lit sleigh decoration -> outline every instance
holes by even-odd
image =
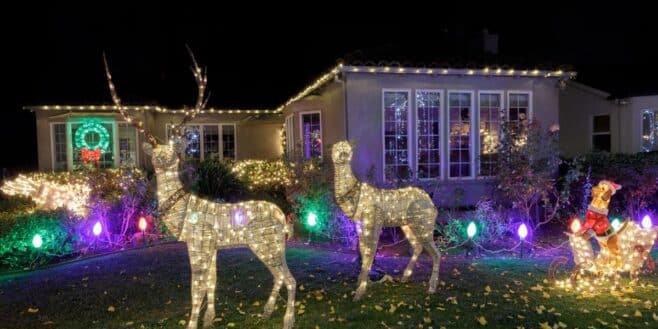
[[[174,128],[175,138],[167,144],[158,145],[157,141],[143,126],[143,122],[138,120],[135,125],[148,141],[143,146],[145,153],[150,155],[155,171],[157,182],[158,213],[164,224],[179,240],[187,243],[192,274],[191,285],[192,308],[187,329],[197,328],[199,315],[204,299],[208,302],[203,321],[204,327],[212,327],[215,316],[216,258],[218,249],[237,247],[248,247],[263,262],[273,275],[274,286],[264,309],[263,318],[269,317],[274,309],[279,290],[285,283],[288,297],[283,329],[293,328],[296,282],[289,270],[285,259],[286,236],[292,234],[292,227],[287,223],[283,212],[273,203],[262,201],[252,201],[236,203],[220,203],[204,199],[185,191],[179,178],[179,151],[184,150],[185,146],[180,137],[186,123],[195,117],[205,106],[205,91],[207,78],[192,56],[194,65],[192,69],[198,86],[198,95],[196,105],[192,110],[186,111],[182,122]],[[106,62],[106,73],[110,90],[114,103],[125,120],[132,123],[133,119],[127,114],[116,91]]]
[[[567,258],[563,256],[557,257],[549,267],[549,276],[558,287],[588,293],[595,292],[598,288],[603,286],[615,289],[620,287],[623,274],[628,273],[632,283],[636,282],[645,263],[649,270],[655,270],[655,264],[650,255],[651,250],[658,234],[658,227],[652,227],[651,219],[648,215],[643,218],[641,225],[632,220],[628,219],[621,223],[618,219],[614,219],[611,224],[608,220],[608,205],[612,196],[621,186],[610,181],[604,180],[592,188],[592,200],[588,208],[585,220],[582,224],[580,218],[575,218],[570,222],[569,243],[573,254],[575,266],[567,275],[567,279],[558,279],[558,268],[568,262]],[[599,253],[595,255],[593,247],[588,239],[595,237],[599,246]]]

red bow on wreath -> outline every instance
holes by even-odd
[[[90,150],[86,148],[82,148],[81,151],[81,157],[82,159],[85,163],[94,162],[98,165],[101,155],[101,149]]]

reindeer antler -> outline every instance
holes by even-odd
[[[122,117],[129,123],[137,128],[139,132],[143,134],[151,145],[155,147],[158,144],[156,138],[149,132],[144,128],[144,122],[138,119],[136,120],[131,117],[126,111],[122,105],[121,100],[118,95],[114,84],[112,78],[107,60],[105,55],[103,52],[103,59],[109,88],[113,102],[115,106],[118,110]]]
[[[192,60],[193,65],[191,69],[198,87],[197,99],[194,108],[191,110],[184,110],[185,115],[178,125],[174,126],[173,131],[175,135],[182,136],[185,124],[191,120],[205,108],[209,97],[209,93],[206,97],[207,77],[207,70],[201,68],[198,64],[192,51],[189,46],[185,45],[188,51]]]

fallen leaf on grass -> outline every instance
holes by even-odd
[[[113,306],[109,306],[107,310],[109,312],[115,312],[115,307]]]
[[[476,318],[480,324],[480,325],[484,326],[487,325],[487,321],[485,317],[483,316],[481,316]]]

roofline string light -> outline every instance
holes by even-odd
[[[465,68],[456,68],[402,67],[393,68],[389,66],[348,66],[341,63],[331,69],[275,109],[229,109],[209,108],[198,112],[202,114],[274,114],[281,113],[285,107],[307,96],[317,89],[334,79],[339,73],[351,73],[390,74],[398,75],[403,74],[420,75],[418,74],[445,76],[497,76],[514,77],[549,78],[570,79],[575,78],[577,73],[573,71],[528,69],[503,69],[499,67],[484,67],[479,69]],[[27,106],[23,109],[32,110],[73,111],[117,111],[116,105],[43,105],[41,106]],[[178,114],[189,114],[189,109],[172,109],[160,106],[123,106],[126,110],[143,111],[155,111],[159,113]]]

